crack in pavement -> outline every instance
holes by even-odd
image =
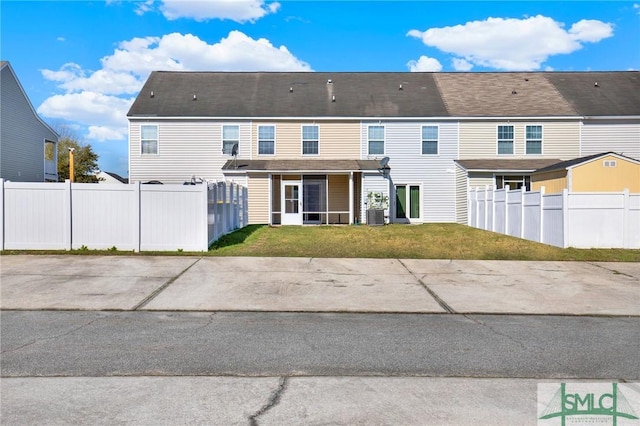
[[[612,269],[608,268],[604,266],[591,262],[585,262],[588,263],[590,265],[609,271],[617,275],[622,275],[631,278],[635,278],[637,277]]]
[[[517,340],[510,336],[506,334],[499,332],[489,325],[466,314],[460,314],[465,318],[466,318],[471,321],[488,329],[495,334],[504,337],[513,342],[518,344],[523,349],[525,349],[525,346],[521,341]]]
[[[288,383],[288,377],[284,376],[279,378],[279,382],[278,386],[271,394],[267,403],[256,412],[249,417],[249,424],[252,426],[258,426],[258,421],[257,419],[279,403]]]
[[[399,259],[397,260],[422,286],[429,294],[439,305],[443,309],[447,312],[451,314],[456,314],[457,312],[441,298],[430,288],[424,283],[422,279],[415,274]]]
[[[0,354],[15,352],[24,348],[43,341],[53,340],[68,336],[81,329],[87,327],[91,325],[97,321],[105,318],[105,316],[100,316],[102,317],[95,318],[90,321],[75,328],[65,333],[57,335],[34,340],[12,349],[2,350],[1,349]]]
[[[144,307],[156,297],[170,285],[173,283],[189,270],[192,267],[202,259],[202,257],[200,257],[178,274],[170,279],[165,283],[158,288],[136,305],[131,310],[136,311]]]
[[[201,326],[194,328],[193,332],[194,331],[195,331],[205,328],[209,326],[213,323],[214,317],[216,316],[217,312],[212,312],[208,317],[208,322],[205,324]]]

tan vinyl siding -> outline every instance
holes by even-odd
[[[360,154],[359,148],[360,140],[359,130],[360,126],[359,121],[320,121],[316,122],[310,121],[299,121],[254,121],[252,127],[252,158],[257,159],[261,158],[272,159],[296,159],[307,158],[338,159],[359,158]],[[319,126],[319,155],[302,155],[302,125],[315,125]],[[258,128],[262,125],[275,125],[275,155],[258,155]]]
[[[328,211],[349,211],[349,175],[328,175],[328,194],[329,201]]]
[[[574,167],[571,171],[571,188],[568,189],[573,192],[618,192],[628,188],[631,193],[640,193],[640,164],[632,162],[613,156],[608,156]],[[616,161],[616,167],[604,167],[604,161]]]
[[[249,174],[248,183],[248,206],[249,224],[269,224],[269,174]]]
[[[471,188],[479,188],[484,189],[488,185],[492,188],[495,184],[495,180],[492,173],[470,172],[468,180],[469,180],[468,187]]]
[[[545,193],[550,194],[562,192],[563,189],[567,188],[567,171],[564,169],[543,173],[533,174],[531,177],[531,191],[539,191],[543,185],[545,188]]]
[[[250,146],[250,127],[248,123],[242,122],[231,123],[227,122],[189,120],[173,121],[150,121],[131,121],[130,126],[130,142],[129,146],[130,162],[130,172],[129,178],[131,182],[140,181],[159,180],[165,183],[182,183],[189,180],[193,176],[211,180],[223,180],[222,165],[232,157],[222,154],[222,126],[228,124],[235,124],[240,126],[239,158],[248,158]],[[158,154],[141,154],[140,137],[140,129],[141,125],[158,125]]]
[[[574,158],[580,156],[580,125],[578,121],[508,121],[474,122],[461,122],[459,127],[460,159],[497,158],[527,158],[546,157],[564,159]],[[497,129],[498,125],[514,125],[514,155],[497,155]],[[526,125],[542,125],[543,131],[542,154],[526,154]]]

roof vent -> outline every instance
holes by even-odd
[[[192,97],[193,101],[197,101],[197,95],[195,94],[193,94],[193,99]]]
[[[517,91],[516,90],[512,90],[511,94],[514,95],[518,94],[517,93]]]
[[[332,84],[333,83],[332,79],[328,79],[327,82],[327,84]]]
[[[336,100],[336,98],[334,94],[332,97],[332,102],[335,102]]]
[[[528,78],[524,78],[524,81],[529,81],[529,79]]]
[[[154,98],[154,93],[152,90],[150,93],[150,97],[153,98]]]
[[[293,88],[292,85],[289,89],[289,93],[292,93],[293,92]]]
[[[599,87],[599,86],[598,82],[594,82],[594,87]]]
[[[400,91],[403,90],[403,85],[401,84],[400,83],[398,91],[399,89]]]

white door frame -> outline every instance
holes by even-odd
[[[281,180],[281,204],[282,208],[281,225],[303,225],[303,202],[302,204],[303,196],[303,186],[301,180]],[[287,186],[297,187],[297,211],[287,213],[287,207],[288,207],[295,211],[295,207],[292,204],[291,200],[287,200],[286,195],[287,194],[286,189]],[[288,204],[287,201],[291,201]]]

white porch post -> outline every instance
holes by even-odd
[[[350,172],[349,177],[349,225],[353,225],[354,213],[354,177],[353,172]]]

